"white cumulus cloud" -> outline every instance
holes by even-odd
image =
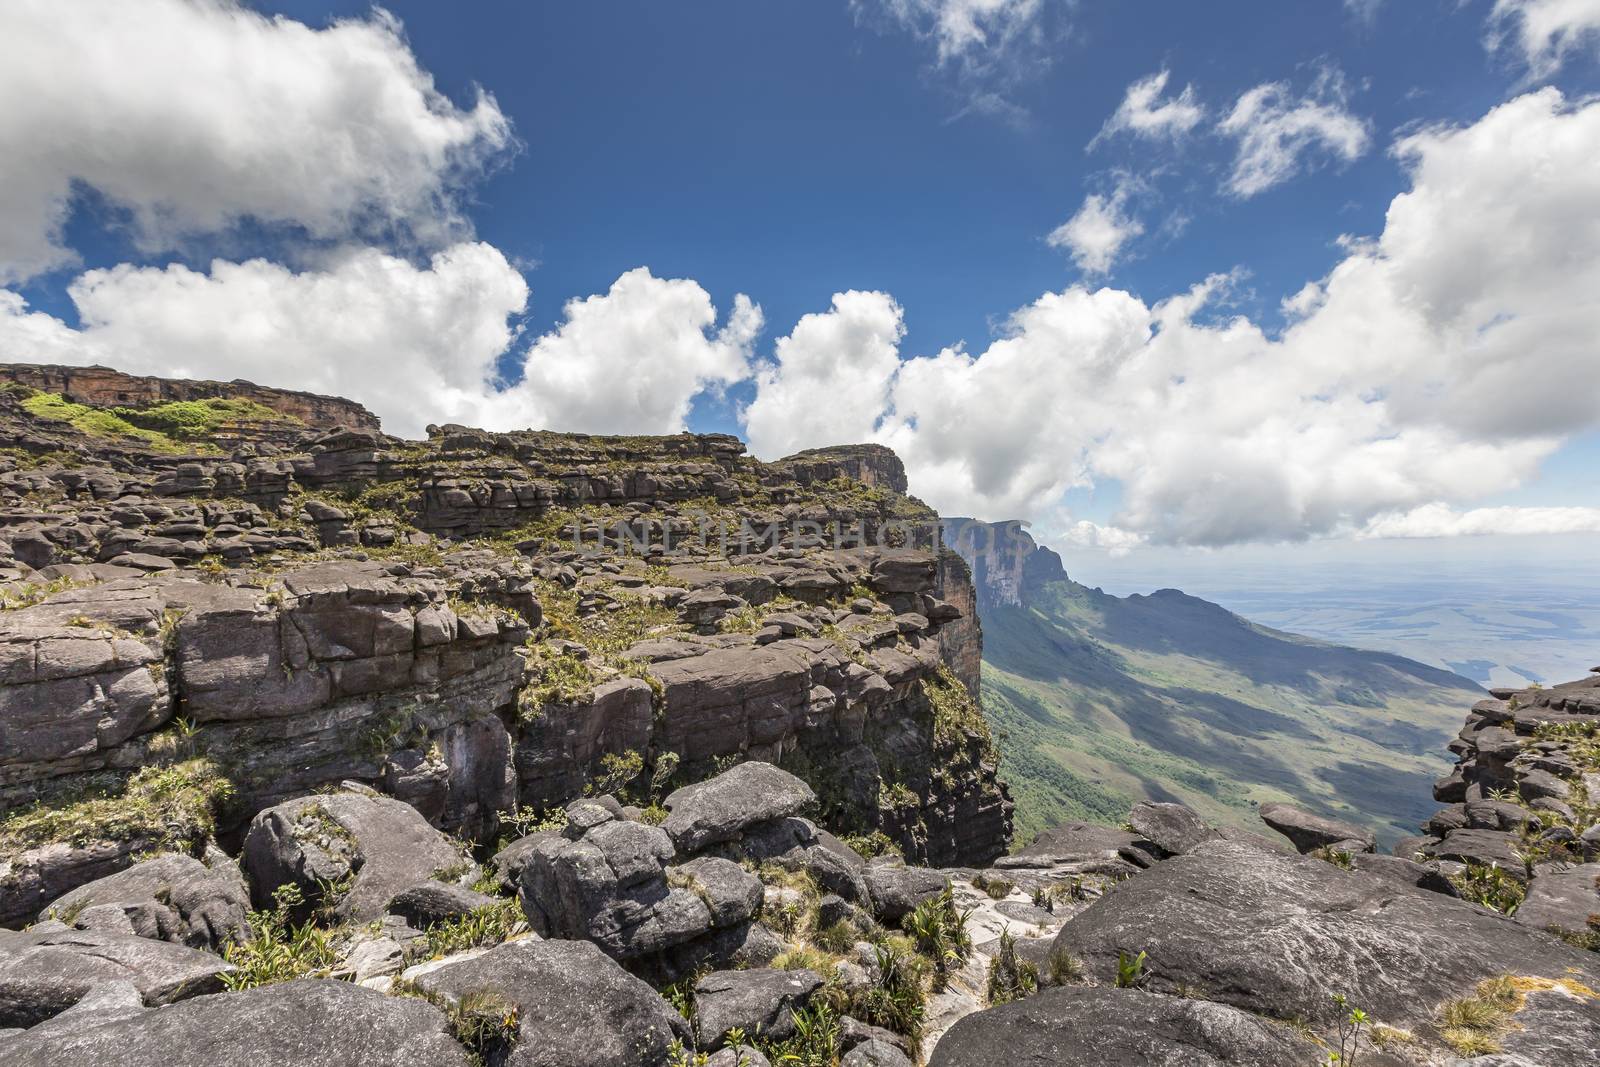
[[[1394,146],[1411,186],[1391,203],[1381,235],[1347,242],[1345,256],[1328,275],[1288,300],[1294,321],[1278,335],[1245,317],[1216,315],[1232,279],[1222,274],[1154,305],[1122,290],[1075,287],[1043,296],[1010,316],[999,338],[977,355],[957,347],[904,362],[892,379],[873,437],[896,448],[907,462],[913,489],[945,513],[1027,518],[1113,549],[1143,542],[1205,545],[1302,539],[1421,527],[1431,505],[1466,505],[1525,483],[1564,439],[1600,424],[1600,202],[1600,102],[1570,103],[1552,89],[1503,103],[1470,126],[1423,129]],[[1437,530],[1572,528],[1572,515],[1530,511],[1479,513],[1432,525]],[[1108,525],[1081,525],[1061,505],[1069,488],[1119,486],[1121,503]],[[882,370],[835,373],[835,393],[884,393]]]
[[[1128,211],[1128,203],[1134,183],[1124,175],[1109,194],[1088,194],[1076,213],[1047,236],[1050,246],[1067,250],[1077,267],[1086,273],[1101,274],[1108,272],[1129,242],[1144,232],[1144,225]]]
[[[1146,138],[1178,138],[1194,129],[1205,118],[1205,109],[1198,101],[1192,85],[1186,85],[1176,96],[1163,96],[1170,77],[1170,71],[1164,69],[1156,73],[1136,81],[1129,86],[1119,107],[1106,121],[1088,147],[1092,149],[1104,138],[1123,132]]]
[[[314,239],[336,241],[379,232],[443,248],[468,230],[455,207],[457,189],[511,142],[509,123],[490,96],[462,109],[438,92],[409,49],[395,20],[381,11],[316,30],[286,17],[268,18],[230,0],[10,0],[0,6],[0,113],[0,284],[74,262],[61,234],[77,187],[89,186],[127,214],[135,241],[146,251],[169,250],[187,237],[221,231],[244,219],[289,226]]]
[[[695,282],[656,278],[644,267],[623,274],[608,292],[568,303],[561,326],[522,348],[513,321],[528,303],[527,284],[497,249],[469,241],[438,252],[424,268],[371,248],[342,254],[320,269],[297,272],[264,260],[214,262],[207,273],[180,266],[141,268],[126,265],[82,274],[68,289],[82,319],[79,329],[26,307],[20,295],[0,289],[0,361],[110,365],[129,372],[250,381],[351,397],[377,411],[389,432],[418,438],[427,424],[454,421],[495,429],[550,428],[597,432],[669,433],[681,430],[694,396],[745,375],[749,348],[761,326],[760,310],[741,296],[720,331],[709,295]],[[502,389],[497,368],[506,355],[523,369],[521,381]]]
[[[1542,78],[1556,72],[1570,56],[1588,51],[1600,56],[1600,0],[1497,0],[1490,14],[1489,45],[1491,49],[1514,48],[1533,76]]]
[[[1325,157],[1348,163],[1364,155],[1370,141],[1367,123],[1349,112],[1342,76],[1330,69],[1322,71],[1309,95],[1296,97],[1287,82],[1264,83],[1244,92],[1216,128],[1220,134],[1237,140],[1236,155],[1224,188],[1241,198],[1253,196],[1285,181]]]
[[[743,413],[752,453],[772,460],[811,445],[865,441],[873,437],[887,400],[887,389],[899,368],[898,345],[904,333],[902,310],[886,293],[851,291],[835,294],[829,311],[804,315],[789,335],[776,341],[776,360],[761,367],[757,373],[758,395]]]

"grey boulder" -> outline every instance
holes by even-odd
[[[714,972],[702,978],[694,987],[696,1027],[700,1048],[715,1049],[723,1044],[729,1031],[736,1029],[777,1041],[785,1040],[794,1034],[793,1011],[805,1008],[812,996],[823,984],[823,978],[811,970],[749,969]]]
[[[1143,801],[1135,805],[1130,812],[1128,822],[1136,832],[1168,854],[1177,855],[1186,853],[1202,841],[1219,836],[1193,810],[1182,804]]]
[[[1407,887],[1308,858],[1282,856],[1224,841],[1212,841],[1119,885],[1064,925],[1054,945],[1082,959],[1092,976],[1107,982],[1116,976],[1119,954],[1147,953],[1146,988],[1211,998],[1260,1015],[1326,1025],[1331,1019],[1330,991],[1340,992],[1377,1022],[1431,1033],[1440,1003],[1469,994],[1478,981],[1506,973],[1508,966],[1535,977],[1572,978],[1591,986],[1600,979],[1600,959],[1475,905]],[[1600,1001],[1586,1007],[1600,1019]]]
[[[1600,878],[1600,863],[1589,863],[1558,871],[1542,871],[1530,881],[1526,897],[1513,915],[1517,922],[1541,930],[1553,928],[1569,933],[1582,934],[1600,929]]]
[[[1051,988],[1027,999],[969,1015],[956,1023],[939,1041],[927,1063],[931,1067],[1105,1067],[1302,1067],[1324,1061],[1318,1046],[1289,1028],[1224,1005],[1127,989],[1071,987]]]
[[[1345,845],[1349,842],[1358,842],[1361,847],[1352,850],[1371,852],[1375,847],[1375,835],[1369,830],[1354,824],[1317,815],[1286,804],[1274,803],[1260,806],[1259,815],[1268,826],[1287,837],[1302,854],[1321,848]]]
[[[310,901],[324,884],[352,882],[336,904],[336,915],[353,922],[369,922],[384,914],[391,900],[404,891],[433,880],[438,873],[463,863],[457,847],[409,805],[387,797],[348,792],[298,798],[260,812],[253,820],[244,843],[242,859],[258,907],[270,906],[274,891],[285,884],[296,884]]]
[[[662,825],[680,851],[687,854],[697,852],[709,845],[736,839],[748,827],[772,820],[795,815],[817,800],[815,794],[802,780],[768,763],[749,760],[711,779],[681,788],[668,795],[664,803],[670,813]]]
[[[0,1027],[29,1027],[71,1008],[96,986],[109,981],[130,981],[146,1004],[162,1004],[221,990],[223,976],[235,969],[217,956],[173,944],[129,934],[42,928],[27,932],[0,931]]]
[[[841,1067],[914,1067],[913,1062],[901,1048],[885,1040],[873,1038],[856,1045],[841,1060]]]
[[[878,919],[887,925],[895,926],[919,904],[938,895],[944,889],[946,882],[945,876],[936,870],[887,863],[870,865],[863,871],[873,910]]]
[[[213,867],[184,854],[164,853],[75,889],[56,900],[40,914],[40,919],[55,918],[77,928],[121,932],[213,951],[248,934],[249,897],[238,868],[219,854]]]
[[[447,1033],[444,1014],[418,998],[391,997],[341,981],[302,980],[240,992],[200,997],[183,1003],[128,1015],[88,1019],[72,1027],[44,1026],[0,1042],[0,1059],[9,1067],[71,1067],[100,1064],[121,1067],[367,1067],[470,1067],[467,1051]]]
[[[652,988],[620,967],[591,943],[525,939],[509,942],[459,962],[444,961],[414,979],[427,992],[454,1002],[469,994],[494,994],[518,1010],[519,1038],[504,1060],[504,1067],[666,1067],[672,1041],[690,1042],[687,1023]]]

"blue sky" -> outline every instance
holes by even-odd
[[[316,131],[273,128],[270,85],[230,128],[261,140],[259,159],[292,158],[307,172],[228,198],[225,182],[270,171],[187,136],[159,145],[164,71],[129,68],[122,84],[149,83],[148,152],[199,153],[195,191],[224,223],[183,220],[186,193],[122,187],[60,164],[75,189],[55,244],[71,255],[9,281],[33,318],[6,358],[106,359],[140,369],[260,378],[356,394],[404,433],[435,409],[464,421],[604,430],[689,428],[740,433],[768,452],[873,435],[906,454],[916,489],[947,511],[1026,515],[1063,542],[1097,549],[1470,532],[1600,529],[1600,430],[1577,413],[1540,423],[1541,394],[1595,393],[1571,299],[1559,315],[1510,285],[1526,271],[1490,262],[1479,280],[1449,277],[1451,231],[1480,224],[1463,213],[1418,238],[1415,220],[1369,260],[1343,237],[1379,239],[1397,195],[1447,205],[1487,203],[1487,188],[1520,189],[1515,145],[1590,135],[1586,99],[1600,89],[1596,25],[1580,21],[1545,39],[1528,35],[1547,0],[1287,4],[1059,3],[1048,0],[875,0],[761,4],[708,0],[694,3],[388,3],[396,45],[377,40],[385,19],[366,4],[260,3],[250,7],[316,35],[354,24],[385,64],[388,90],[428,76],[447,101],[394,127],[390,141],[437,136],[488,92],[514,143],[486,124],[470,138],[467,172],[385,173],[392,159],[333,159],[325,181],[358,189],[324,217],[315,150]],[[1342,265],[1406,272],[1411,295],[1484,289],[1506,309],[1480,308],[1401,359],[1421,369],[1390,375],[1369,341],[1346,377],[1341,353],[1277,343],[1304,311],[1285,312],[1281,302]],[[372,340],[417,350],[415,376],[339,346],[293,355],[329,333],[306,297],[358,253],[415,266],[406,291],[327,298],[433,308],[407,332]],[[649,332],[619,333],[603,300],[582,332],[564,309],[643,267],[638,300],[666,299],[657,280],[679,278],[675,370],[609,407],[586,397],[652,360]],[[1288,149],[1282,179],[1244,193],[1230,184],[1253,120],[1225,132],[1251,92],[1272,85],[1285,112],[1313,106],[1349,125]],[[1456,365],[1462,335],[1543,318],[1566,348],[1526,371],[1528,412],[1479,435],[1468,424],[1495,420],[1484,398],[1520,376],[1504,355]],[[1200,451],[1239,429],[1196,419],[1193,412],[1296,363],[1325,367],[1283,394],[1297,409],[1284,431],[1210,458]],[[215,258],[274,265],[228,283],[299,287],[244,337],[224,299],[187,315],[175,264],[223,290]],[[265,51],[287,23],[253,23],[223,2],[160,0],[170,34]],[[1085,271],[1050,235],[1097,195],[1135,225],[1104,270]],[[1165,71],[1164,100],[1185,92],[1200,116],[1173,136],[1101,131],[1135,83]],[[328,78],[328,99],[282,110],[283,122],[370,124],[356,81],[335,49],[306,59],[305,84]],[[1110,381],[1066,337],[1108,346],[1125,363],[1158,359],[1169,382],[1217,378],[1209,402],[1180,392],[1151,406],[1149,381]],[[1455,259],[1493,258],[1544,205],[1588,203],[1595,186],[1580,175],[1572,187],[1527,185],[1527,201]],[[237,61],[232,69],[183,71],[185,93],[229,103],[259,91]],[[1223,274],[1178,330],[1156,325],[1158,304]],[[487,257],[445,286],[429,256],[469,245]],[[1118,298],[1042,309],[1027,323],[1009,317],[1051,294],[1103,291]],[[1225,324],[1241,315],[1255,333],[1251,354],[1231,365]],[[1175,440],[1145,440],[1129,428],[1141,420],[1196,423]],[[760,309],[760,327],[721,337],[742,293]],[[1586,233],[1543,257],[1600,263]],[[1389,314],[1335,294],[1328,305],[1352,323]],[[859,414],[832,411],[842,396],[880,391],[885,399]],[[1483,183],[1454,182],[1452,160],[1486,160]],[[389,227],[348,223],[369,193]],[[530,367],[521,396],[474,383],[495,372],[514,385]],[[11,35],[14,42],[57,29],[44,14]],[[1494,108],[1520,99],[1528,115],[1490,125]],[[1545,166],[1577,175],[1588,145]],[[949,36],[961,14],[977,12],[976,38]],[[1397,414],[1403,394],[1434,405],[1424,416]],[[437,201],[450,237],[423,236]],[[1434,400],[1474,374],[1474,395]],[[1534,108],[1527,94],[1555,89],[1559,102]],[[850,290],[875,296],[845,308],[832,301]],[[43,153],[12,130],[19,159]],[[370,190],[421,184],[415,199]],[[375,258],[360,284],[393,274]],[[1406,137],[1421,139],[1406,160],[1391,149]],[[1152,332],[1183,352],[1143,347]],[[1017,336],[1023,356],[989,346]],[[59,42],[66,63],[86,50]]]

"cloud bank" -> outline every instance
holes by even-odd
[[[915,489],[943,512],[1029,518],[1085,541],[1206,545],[1301,539],[1432,524],[1441,533],[1538,524],[1532,513],[1470,512],[1471,521],[1440,523],[1426,505],[1477,500],[1525,482],[1562,440],[1600,420],[1600,168],[1600,103],[1571,104],[1549,88],[1503,104],[1470,126],[1423,129],[1393,146],[1412,183],[1390,206],[1381,235],[1347,242],[1344,259],[1287,303],[1296,319],[1277,336],[1245,317],[1220,315],[1232,278],[1218,275],[1153,304],[1125,291],[1077,287],[1044,295],[1009,317],[1000,337],[976,355],[958,346],[893,367],[885,360],[841,361],[831,392],[886,398],[871,421],[871,437],[895,447],[907,462]],[[1110,528],[1087,529],[1061,506],[1067,490],[1119,484],[1122,502]],[[828,443],[782,434],[772,422],[782,410],[757,398],[746,414],[752,440],[793,446]],[[879,320],[872,346],[897,344],[898,321]],[[789,383],[782,357],[761,379],[762,390]]]

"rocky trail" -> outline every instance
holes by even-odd
[[[0,368],[0,794],[0,1064],[633,1067],[977,1067],[995,1064],[1589,1067],[1600,1041],[1600,676],[1543,691],[1497,692],[1471,709],[1426,834],[1380,856],[1369,831],[1287,805],[1263,806],[1261,832],[1214,826],[1181,804],[1139,803],[1121,827],[1065,823],[1012,850],[1010,798],[977,693],[982,640],[968,568],[931,536],[938,517],[909,495],[898,459],[881,447],[827,449],[761,464],[732,437],[607,438],[435,427],[425,443],[389,437],[356,404],[234,383],[162,383],[105,369]]]

